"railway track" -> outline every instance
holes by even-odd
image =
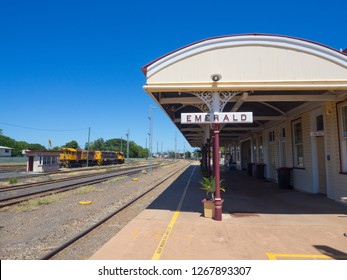
[[[67,250],[80,240],[80,239],[85,238],[94,231],[101,227],[104,224],[110,220],[116,218],[116,216],[126,209],[131,206],[139,200],[147,195],[150,195],[151,192],[178,173],[182,172],[190,166],[190,163],[168,174],[153,186],[134,198],[127,202],[121,207],[114,211],[91,226],[81,232],[72,238],[66,241],[59,246],[53,249],[47,254],[41,257],[41,260],[47,260],[51,259],[58,254],[64,252],[62,251]]]
[[[10,165],[5,165],[1,164],[0,167],[0,173],[15,172],[22,172],[26,171],[26,165],[22,164]]]
[[[101,169],[121,169],[129,167],[137,166],[141,165],[146,164],[146,161],[141,160],[139,161],[130,161],[123,164],[97,166],[83,167],[61,168],[57,173],[56,171],[52,172],[47,172],[40,174],[36,173],[30,174],[33,172],[26,173],[25,176],[19,176],[21,177],[28,178],[44,176],[48,175],[65,174],[73,173],[83,171],[91,172],[92,171],[97,171]],[[25,173],[26,171],[26,165],[10,165],[0,164],[0,173],[4,173],[21,172]],[[2,177],[4,178],[0,178],[0,182],[2,181],[6,181],[10,178],[8,177]],[[162,162],[164,161],[158,161],[160,162],[158,163]]]
[[[109,171],[103,174],[88,174],[65,178],[40,182],[12,186],[0,187],[0,208],[11,205],[30,199],[46,195],[54,194],[60,192],[66,191],[83,186],[99,183],[119,176],[127,176],[131,175],[136,174],[147,168],[147,165],[143,165],[141,166],[125,168],[120,170],[115,170]],[[153,168],[157,168],[164,165],[160,163],[156,163],[158,164],[153,164]],[[165,165],[171,164],[170,162]]]

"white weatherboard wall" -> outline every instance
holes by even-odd
[[[304,168],[294,168],[292,181],[294,188],[305,192],[316,193],[320,190],[314,184],[314,165],[313,161],[317,158],[313,154],[317,150],[314,148],[312,149],[313,140],[310,134],[312,130],[310,124],[311,113],[321,108],[324,118],[324,136],[325,146],[326,174],[327,196],[328,197],[339,202],[341,197],[347,196],[347,174],[341,173],[340,170],[340,158],[339,135],[336,105],[336,102],[328,102],[312,110],[299,114],[285,122],[286,134],[285,140],[286,142],[286,167],[293,167],[293,139],[292,122],[298,119],[301,119],[303,131],[304,163]],[[264,131],[263,137],[266,141],[265,158],[267,166],[269,165],[268,150],[268,131],[277,130],[278,126],[272,126]],[[276,162],[278,168],[280,164],[277,156],[277,152],[279,149],[279,142],[275,141],[274,145],[276,145],[274,159],[270,159]],[[333,109],[326,115],[326,107],[328,106]],[[330,160],[327,159],[329,155]]]
[[[0,147],[0,156],[5,157],[11,157],[12,152],[12,148],[1,146]]]
[[[326,146],[326,155],[330,155],[330,160],[327,161],[327,185],[328,183],[327,192],[327,196],[335,200],[339,201],[341,197],[347,197],[347,174],[340,173],[340,159],[339,136],[336,105],[337,104],[333,103],[329,104],[328,102],[327,105],[331,110],[329,114],[325,114],[326,126],[325,124]]]

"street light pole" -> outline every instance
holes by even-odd
[[[129,128],[126,134],[127,138],[127,160],[129,160]]]
[[[151,105],[150,106],[149,126],[149,134],[148,132],[149,138],[149,159],[148,157],[149,165],[149,173],[152,173],[152,150],[153,132],[153,109],[155,109],[155,107]]]
[[[87,161],[86,165],[88,168],[89,162],[89,157],[90,143],[90,128],[89,126],[88,133],[88,142],[87,157]]]
[[[177,132],[175,132],[175,161],[177,158]]]

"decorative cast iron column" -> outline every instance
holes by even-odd
[[[213,146],[213,171],[215,178],[216,182],[215,203],[215,220],[220,221],[222,220],[222,206],[223,200],[221,199],[220,186],[220,175],[219,154],[219,129],[220,125],[218,124],[214,124],[212,125],[214,137]]]
[[[220,178],[219,155],[219,129],[221,128],[220,124],[213,124],[211,127],[213,133],[210,133],[210,137],[213,138],[213,152],[212,150],[213,158],[213,176],[215,177],[216,181],[215,206],[215,220],[220,221],[222,220],[222,205],[223,201],[220,194]],[[200,108],[203,110],[209,110],[209,112],[214,113],[222,112],[225,105],[235,96],[240,92],[224,91],[216,91],[212,92],[208,91],[203,91],[199,92],[190,92],[204,101],[205,106]],[[210,171],[210,152],[211,142],[207,140],[208,146],[208,153],[207,160],[208,158],[209,173]]]

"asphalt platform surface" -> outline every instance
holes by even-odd
[[[204,191],[200,190],[200,182],[202,178],[198,165],[193,164],[159,197],[155,201],[93,255],[90,259],[99,260],[209,260],[321,260],[347,259],[347,239],[344,235],[347,231],[347,205],[336,202],[320,194],[303,193],[292,189],[280,189],[277,183],[248,176],[245,172],[221,168],[221,176],[227,191],[222,193],[223,207],[222,221],[217,221],[203,216],[203,206],[201,201],[205,196]]]

